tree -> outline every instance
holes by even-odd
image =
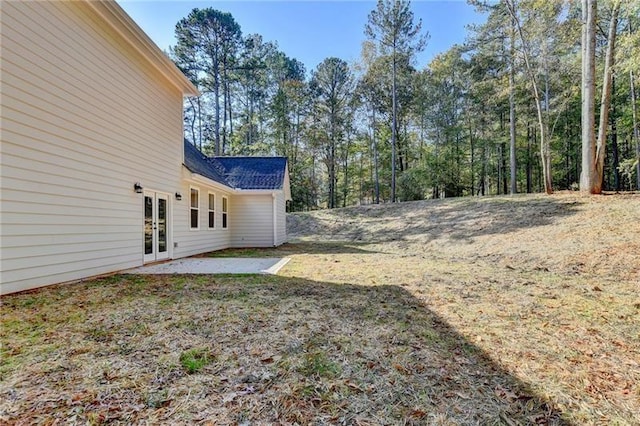
[[[515,51],[516,23],[512,16],[510,20],[509,45],[509,123],[510,143],[509,147],[510,153],[510,193],[514,195],[517,191],[516,177],[517,179],[516,160],[516,125],[515,98]]]
[[[615,0],[612,6],[606,51],[600,108],[600,119],[596,139],[595,116],[595,63],[597,12],[597,0],[582,0],[582,52],[583,56],[582,77],[582,167],[580,187],[583,192],[598,194],[602,192],[604,180],[604,160],[611,95],[612,77],[614,62],[615,44],[620,4],[619,0]]]
[[[371,157],[371,168],[373,192],[372,201],[376,204],[380,204],[380,187],[379,156],[378,141],[376,134],[378,124],[376,112],[380,110],[380,102],[382,98],[380,91],[380,84],[377,83],[377,78],[374,67],[377,54],[375,45],[370,41],[366,41],[362,43],[361,62],[356,65],[356,69],[361,72],[357,84],[355,92],[355,96],[359,99],[361,108],[365,109],[364,115],[369,121],[368,131],[370,143],[369,142]]]
[[[582,36],[581,40],[582,58],[582,116],[581,120],[582,130],[582,165],[580,183],[580,189],[584,192],[591,192],[595,185],[595,159],[593,154],[596,146],[595,131],[595,53],[596,27],[596,11],[597,9],[596,0],[582,0]]]
[[[613,76],[613,69],[615,62],[615,45],[618,21],[618,14],[620,7],[620,1],[614,0],[611,15],[605,61],[603,81],[600,111],[600,116],[597,139],[595,157],[595,171],[596,175],[593,178],[593,187],[589,189],[591,193],[597,194],[601,194],[604,181],[604,161],[606,145],[607,131],[609,123],[609,111],[611,103],[612,82]]]
[[[231,60],[238,48],[241,38],[241,29],[230,13],[224,13],[211,8],[203,9],[192,9],[188,16],[179,21],[176,25],[175,33],[177,44],[172,50],[178,64],[182,69],[187,71],[192,80],[203,93],[213,93],[214,114],[213,133],[215,155],[221,155],[222,151],[220,132],[221,116],[220,91],[223,90],[225,107],[230,103],[227,78],[227,73]]]
[[[316,120],[316,134],[319,140],[317,142],[321,144],[328,175],[328,208],[337,208],[337,183],[338,177],[337,172],[339,144],[345,141],[346,131],[349,121],[349,104],[351,95],[353,91],[353,80],[351,72],[346,62],[337,58],[326,58],[316,69],[312,74],[310,86],[315,99],[314,108],[314,113]]]
[[[542,164],[545,192],[550,195],[553,191],[551,165],[551,156],[550,141],[551,137],[550,118],[550,98],[548,89],[550,68],[547,60],[550,52],[549,32],[554,28],[543,28],[536,33],[543,35],[539,60],[542,65],[542,74],[537,71],[533,59],[533,44],[530,39],[525,33],[519,14],[519,6],[516,0],[504,0],[508,11],[514,23],[522,45],[522,55],[534,98],[540,135],[540,153]],[[553,24],[559,13],[557,2],[550,2],[546,5],[551,16],[544,16],[543,12],[548,12],[540,5],[535,5],[539,12],[535,16],[539,23]],[[544,87],[541,86],[540,74],[544,80]]]
[[[389,54],[392,58],[392,104],[391,147],[392,152],[391,165],[391,201],[395,203],[396,177],[397,135],[398,131],[397,120],[397,70],[399,57],[411,58],[416,53],[423,49],[427,41],[428,33],[420,36],[421,20],[415,25],[413,13],[410,9],[410,0],[378,0],[376,9],[370,12],[365,29],[365,33],[370,39],[379,41],[383,54]]]

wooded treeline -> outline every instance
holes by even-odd
[[[485,23],[469,28],[466,42],[436,56],[426,67],[419,69],[414,59],[430,37],[411,11],[409,1],[379,0],[364,27],[361,60],[350,64],[339,58],[328,58],[308,73],[301,61],[291,58],[257,34],[244,35],[232,15],[211,9],[195,9],[175,26],[177,42],[169,54],[200,90],[202,96],[185,101],[185,138],[211,155],[283,155],[289,159],[294,210],[441,197],[579,189],[582,157],[581,90],[584,7],[579,2],[536,0],[504,0],[499,3],[469,0],[487,18]],[[640,144],[638,132],[638,92],[640,69],[640,3],[630,0],[600,0],[596,6],[594,86],[599,100],[603,84],[610,81],[608,102],[597,103],[595,124],[602,131],[603,183],[605,190],[640,190]],[[605,78],[605,68],[610,71],[610,78]]]

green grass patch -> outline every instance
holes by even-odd
[[[325,352],[319,350],[309,353],[307,353],[304,358],[304,362],[300,370],[301,373],[307,376],[316,376],[329,378],[333,378],[339,376],[341,372],[341,369],[339,365],[328,358]]]
[[[205,367],[214,361],[214,356],[207,348],[193,348],[195,349],[190,349],[181,353],[180,358],[180,363],[184,369],[189,374],[194,374],[200,372]]]

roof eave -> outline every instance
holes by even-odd
[[[115,1],[110,0],[106,1],[102,1],[87,1],[85,2],[99,15],[119,34],[126,40],[162,74],[171,82],[182,91],[183,95],[190,96],[200,96],[198,89],[191,82],[148,36]]]
[[[190,171],[187,166],[184,166],[189,173],[189,177],[186,179],[195,183],[204,184],[211,187],[227,192],[231,193],[235,191],[234,188],[229,187],[204,176]]]
[[[236,189],[238,188],[234,189],[234,193],[237,195],[268,195],[280,192],[282,192],[282,189],[278,188],[279,189]]]

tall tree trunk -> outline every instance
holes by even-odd
[[[532,151],[532,140],[534,137],[534,132],[531,127],[530,123],[527,123],[527,153],[526,176],[526,189],[527,193],[532,193]]]
[[[630,88],[631,92],[632,108],[633,130],[633,135],[635,140],[636,146],[636,189],[640,190],[640,131],[638,123],[637,103],[635,90],[634,77],[633,71],[630,71],[630,76],[631,84]]]
[[[221,156],[220,124],[220,71],[219,62],[216,58],[213,63],[214,81],[215,112],[214,135],[214,152],[216,156]]]
[[[515,22],[513,18],[511,20],[510,46],[509,93],[509,104],[510,114],[509,119],[510,123],[510,193],[514,195],[517,191],[516,178],[516,126],[515,103],[514,99],[515,83],[514,84],[515,75]]]
[[[337,207],[337,176],[336,165],[337,161],[336,157],[337,151],[337,120],[338,120],[335,102],[331,102],[330,117],[330,153],[329,157],[330,165],[329,173],[330,187],[330,208],[334,208]],[[331,98],[334,99],[335,87],[335,80],[332,86],[332,94]]]
[[[374,184],[375,188],[375,204],[380,204],[380,194],[379,171],[379,164],[377,143],[376,136],[376,125],[375,108],[376,107],[372,106],[372,139],[374,162],[374,168],[375,180]]]
[[[461,171],[462,167],[462,157],[460,153],[460,133],[458,130],[456,133],[456,176],[461,176],[462,175]],[[463,180],[457,180],[455,187],[455,196],[462,196],[464,184]]]
[[[298,106],[296,106],[296,122],[294,135],[293,158],[290,160],[295,164],[297,164],[298,155],[299,147],[300,122],[300,112]]]
[[[514,0],[506,1],[511,16],[516,25],[521,40],[523,44],[523,54],[525,65],[532,87],[537,112],[537,116],[540,133],[540,150],[542,171],[544,182],[544,189],[547,194],[553,194],[551,174],[551,162],[549,134],[549,129],[544,116],[541,98],[538,86],[537,78],[532,68],[529,58],[530,49],[528,48],[526,39],[521,25],[517,17]],[[582,0],[585,1],[596,1],[594,0]]]
[[[508,181],[506,171],[506,143],[503,142],[501,145],[501,157],[502,181],[502,185],[503,193],[506,194],[508,193]]]
[[[345,150],[345,154],[343,160],[344,173],[343,194],[343,201],[342,206],[345,207],[347,206],[348,188],[348,162],[350,143],[350,137],[351,136],[347,135]]]
[[[620,1],[616,1],[613,6],[608,35],[608,41],[606,53],[602,93],[600,107],[600,117],[595,157],[595,174],[592,188],[590,192],[599,195],[602,191],[604,180],[604,162],[606,147],[607,129],[609,122],[609,112],[611,101],[611,97],[613,69],[615,62],[615,44],[617,28],[617,18],[620,5]]]
[[[471,153],[470,157],[471,187],[471,196],[475,195],[475,171],[474,173],[475,167],[475,151],[473,134],[473,130],[470,124],[469,131],[470,145],[470,149]]]
[[[495,147],[497,159],[497,176],[496,195],[500,195],[501,193],[501,184],[503,176],[502,167],[503,162],[502,160],[503,156],[502,151],[502,144],[499,144],[495,146]]]
[[[359,179],[359,191],[358,200],[360,205],[364,204],[363,203],[363,183],[364,175],[363,156],[361,153],[359,156],[359,171],[358,175]]]
[[[615,102],[611,103],[612,108],[610,118],[611,134],[612,156],[613,154],[612,164],[614,176],[614,187],[616,191],[621,191],[621,183],[619,165],[619,149],[617,137],[617,120],[615,106]],[[615,95],[615,77],[612,80],[612,92],[611,96],[614,97]]]
[[[408,124],[406,119],[402,126],[403,129],[402,138],[399,138],[398,143],[399,164],[401,173],[409,168],[409,152],[408,154],[409,149],[407,141],[408,141],[407,132],[408,134],[407,127]]]
[[[394,43],[392,66],[392,125],[391,158],[391,201],[393,204],[396,200],[396,158],[397,120],[397,108],[396,77],[397,69],[395,45]]]
[[[424,138],[425,140],[425,111],[424,113],[425,108],[424,105],[421,105],[420,118],[420,130],[419,155],[419,162],[421,166],[423,162]]]
[[[221,153],[223,156],[227,149],[227,104],[228,88],[227,65],[227,57],[224,53],[222,64],[222,85],[223,105],[222,132]]]
[[[198,117],[196,111],[196,104],[193,97],[189,97],[188,99],[191,106],[193,110],[193,116],[191,120],[190,121],[190,128],[191,132],[192,142],[194,146],[197,146],[196,130],[195,125],[196,121]]]
[[[226,89],[225,90],[226,94],[225,97],[227,101],[227,105],[224,110],[227,111],[228,115],[229,125],[229,131],[228,135],[229,141],[232,141],[233,135],[233,129],[232,100],[230,84],[229,80],[227,78],[225,85]],[[224,153],[224,148],[223,151]]]
[[[201,96],[198,96],[197,101],[198,99],[198,116],[199,136],[199,149],[202,150],[202,113]]]
[[[317,201],[316,182],[316,167],[315,160],[316,156],[315,155],[311,155],[311,185],[312,187],[310,192],[312,197],[311,202],[308,203],[308,207],[309,206],[313,205],[314,209],[317,205]]]
[[[596,149],[595,126],[595,61],[596,11],[597,7],[596,0],[582,0],[582,117],[581,121],[582,129],[582,166],[580,182],[580,189],[584,192],[593,192],[595,185],[595,175],[596,175],[594,154]]]
[[[571,139],[572,140],[571,128],[568,124],[568,114],[565,114],[566,119],[565,122],[564,136],[565,141],[564,146],[565,168],[565,185],[566,189],[570,189],[572,184],[571,167],[571,158],[570,154],[572,149]]]
[[[636,96],[635,85],[635,78],[634,73],[632,68],[629,72],[630,82],[631,101],[633,132],[633,138],[635,139],[636,159],[636,189],[640,191],[640,131],[638,121],[638,115],[637,108],[638,104]],[[628,29],[630,35],[632,32],[631,21],[629,19]]]
[[[482,162],[480,182],[480,194],[481,196],[485,196],[486,192],[486,165],[487,167],[486,139],[482,144],[482,148],[481,152],[482,158]]]
[[[332,209],[336,207],[335,202],[335,165],[333,159],[333,154],[334,150],[332,145],[330,151],[328,169],[329,186],[328,203],[328,209]]]
[[[544,183],[544,189],[547,194],[552,194],[553,192],[551,174],[551,166],[550,143],[548,139],[548,129],[545,127],[542,112],[541,102],[538,96],[536,102],[538,114],[538,119],[540,130],[540,146],[542,171],[542,175]],[[537,92],[537,89],[533,89]]]

